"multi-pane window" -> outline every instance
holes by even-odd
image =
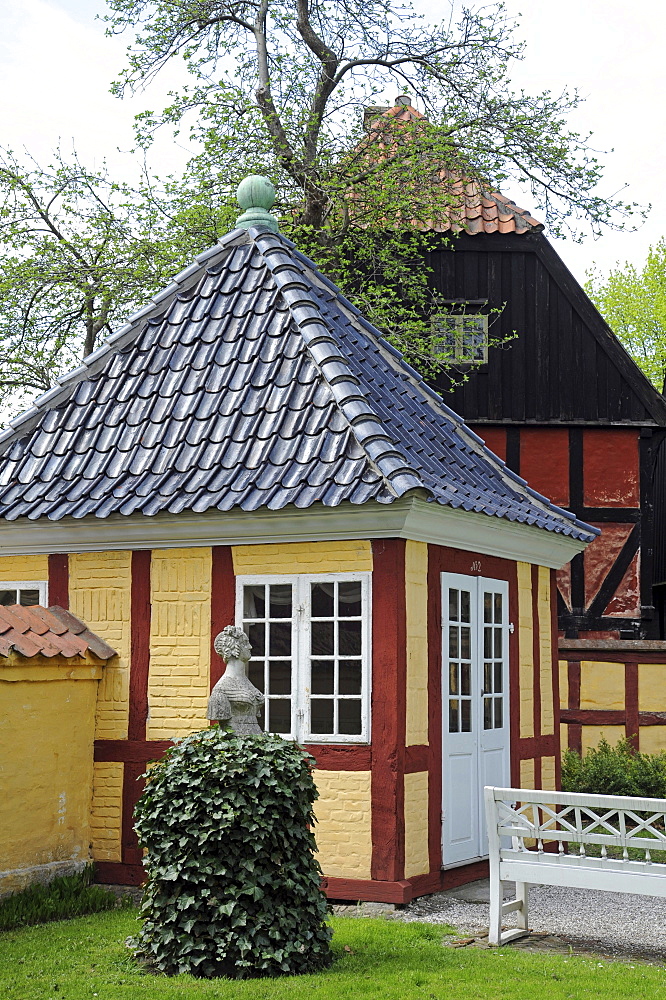
[[[503,702],[504,686],[504,644],[503,640],[504,624],[503,593],[485,591],[483,595],[483,726],[485,730],[502,728],[504,724]]]
[[[0,606],[18,605],[25,606],[46,605],[47,599],[47,583],[43,581],[0,581]]]
[[[308,741],[354,742],[368,740],[369,659],[369,575],[363,574],[353,577],[338,574],[329,576],[301,576],[286,578],[238,578],[239,617],[252,645],[249,678],[265,695],[266,701],[261,725],[268,731]]]
[[[472,727],[472,694],[471,687],[472,647],[470,591],[451,587],[448,591],[448,616],[449,690],[448,704],[449,708],[449,732],[470,732]]]
[[[433,353],[444,354],[457,363],[470,364],[481,364],[488,361],[488,316],[481,314],[462,314],[438,313],[432,320],[432,345]]]

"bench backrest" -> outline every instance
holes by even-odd
[[[605,859],[609,847],[622,848],[622,857],[615,861],[631,861],[628,849],[638,850],[645,862],[652,863],[651,851],[666,851],[666,799],[651,799],[511,788],[485,787],[485,795],[490,855],[502,855],[502,839],[512,838],[513,847],[510,853],[515,858],[516,849],[527,852],[532,856],[543,852],[546,844],[556,844],[559,856],[575,853],[578,858],[586,856],[586,845],[599,845],[601,857]]]

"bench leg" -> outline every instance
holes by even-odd
[[[503,899],[503,890],[499,875],[499,864],[490,864],[490,902],[489,935],[488,940],[490,945],[499,945],[501,941],[502,907]]]
[[[517,927],[528,932],[529,926],[529,884],[524,882],[516,882],[516,900],[520,902],[521,906],[517,911]]]

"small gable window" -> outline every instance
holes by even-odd
[[[264,730],[305,742],[366,742],[369,737],[368,709],[369,699],[370,629],[369,624],[370,574],[334,574],[328,575],[277,577],[238,577],[237,618],[248,636],[253,650],[248,673],[250,681],[267,697],[259,722]]]
[[[486,363],[488,359],[488,316],[481,311],[480,306],[484,303],[450,301],[440,303],[441,307],[431,318],[432,338],[431,342],[433,353],[446,355],[454,364],[477,365]]]
[[[0,581],[0,606],[19,605],[28,607],[38,605],[47,606],[47,581]]]

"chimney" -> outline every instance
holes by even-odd
[[[406,95],[398,95],[395,99],[395,106],[412,106],[412,98],[410,95]]]
[[[363,124],[365,129],[369,129],[373,121],[374,121],[387,111],[390,110],[388,106],[366,106],[363,111]]]

